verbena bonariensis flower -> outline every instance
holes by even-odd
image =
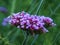
[[[8,12],[7,8],[0,6],[0,12],[7,13]]]
[[[34,34],[42,32],[43,33],[49,32],[48,31],[46,28],[57,25],[55,24],[54,24],[52,19],[48,17],[43,16],[31,15],[30,14],[23,11],[21,12],[15,13],[7,17],[7,21],[8,23],[13,25],[16,26],[16,27],[26,31],[30,32],[30,34]],[[8,19],[9,19],[9,20],[8,21]]]

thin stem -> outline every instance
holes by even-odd
[[[13,35],[12,40],[11,38],[10,42],[14,42],[17,36],[19,35],[20,31],[21,30],[17,30]]]
[[[30,6],[29,11],[27,12],[31,13],[35,8],[35,6],[33,9],[33,7],[36,2],[36,0],[32,0]]]
[[[12,28],[12,30],[8,32],[6,36],[3,38],[1,39],[3,40],[7,39],[11,34],[14,30]],[[0,38],[1,38],[1,37],[0,36]]]
[[[16,0],[13,0],[12,3],[11,9],[11,13],[9,14],[12,14],[14,12],[15,8]]]
[[[31,0],[30,5],[27,9],[27,11],[30,12],[28,10],[32,10],[31,9],[33,5],[34,0]]]
[[[57,39],[60,34],[60,32],[58,32],[53,42],[52,41],[52,45],[54,45],[54,43],[55,43]]]
[[[51,13],[50,16],[51,16],[56,13],[56,11],[60,8],[60,4],[58,4],[56,8],[55,7],[54,11],[50,8]]]
[[[33,45],[37,39],[39,35],[38,34],[34,36],[34,40],[32,41],[31,45]]]
[[[41,8],[41,6],[44,0],[41,0],[41,1],[37,9],[36,14],[38,13],[40,8]]]
[[[54,13],[60,8],[60,4],[55,8]]]
[[[26,32],[25,39],[23,41],[22,45],[26,45],[26,43],[28,39],[28,34]]]

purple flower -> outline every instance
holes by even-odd
[[[3,26],[6,26],[7,24],[8,19],[6,18],[5,17],[2,23]]]
[[[55,26],[55,24],[54,24],[52,19],[50,17],[40,16],[34,15],[30,15],[30,14],[23,11],[21,12],[15,13],[5,19],[4,20],[3,25],[6,25],[7,21],[10,25],[11,24],[17,27],[18,28],[20,28],[26,31],[27,30],[34,33],[38,32],[36,33],[38,33],[42,31],[42,33],[44,33],[48,32],[47,28],[53,26]],[[45,27],[46,23],[48,26],[49,27]],[[37,32],[35,32],[35,31],[36,31]]]
[[[50,32],[44,27],[41,29],[43,33]]]
[[[7,25],[7,22],[2,22],[2,25],[5,26]]]
[[[7,8],[3,7],[0,7],[0,12],[4,12],[4,13],[8,12]]]
[[[7,25],[9,20],[10,20],[9,16],[8,18],[4,18],[3,22],[2,23],[3,26],[6,26]]]
[[[51,18],[47,17],[44,18],[45,23],[49,24],[53,22],[53,20]]]

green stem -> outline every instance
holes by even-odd
[[[38,13],[40,8],[41,8],[41,6],[44,0],[41,0],[41,1],[37,9],[36,14]]]
[[[13,35],[11,40],[9,41],[13,43],[18,35],[20,34],[20,30],[17,30]]]
[[[53,39],[52,45],[54,45],[57,40],[58,36],[59,38],[60,32],[58,32],[54,40]]]
[[[26,43],[28,39],[28,35],[29,36],[26,32],[25,39],[23,41],[22,45],[26,45]]]
[[[34,36],[34,40],[32,41],[31,45],[35,45],[34,44],[37,39],[39,35],[38,34]]]
[[[11,9],[11,13],[9,14],[12,14],[14,12],[15,8],[16,0],[13,0],[12,3]]]
[[[33,7],[36,2],[36,0],[32,0],[30,6],[28,7],[30,7],[28,12],[31,13],[36,7],[33,8]]]

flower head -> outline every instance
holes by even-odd
[[[53,21],[50,17],[40,16],[34,15],[30,15],[30,14],[23,11],[21,12],[20,12],[13,14],[7,18],[9,18],[9,20],[7,20],[9,24],[11,24],[17,27],[17,28],[21,28],[22,30],[29,31],[31,33],[36,33],[37,31],[37,33],[41,32],[45,33],[49,31],[45,28],[48,28],[44,26],[47,25],[49,26],[47,27],[50,27],[56,24],[53,23]]]

